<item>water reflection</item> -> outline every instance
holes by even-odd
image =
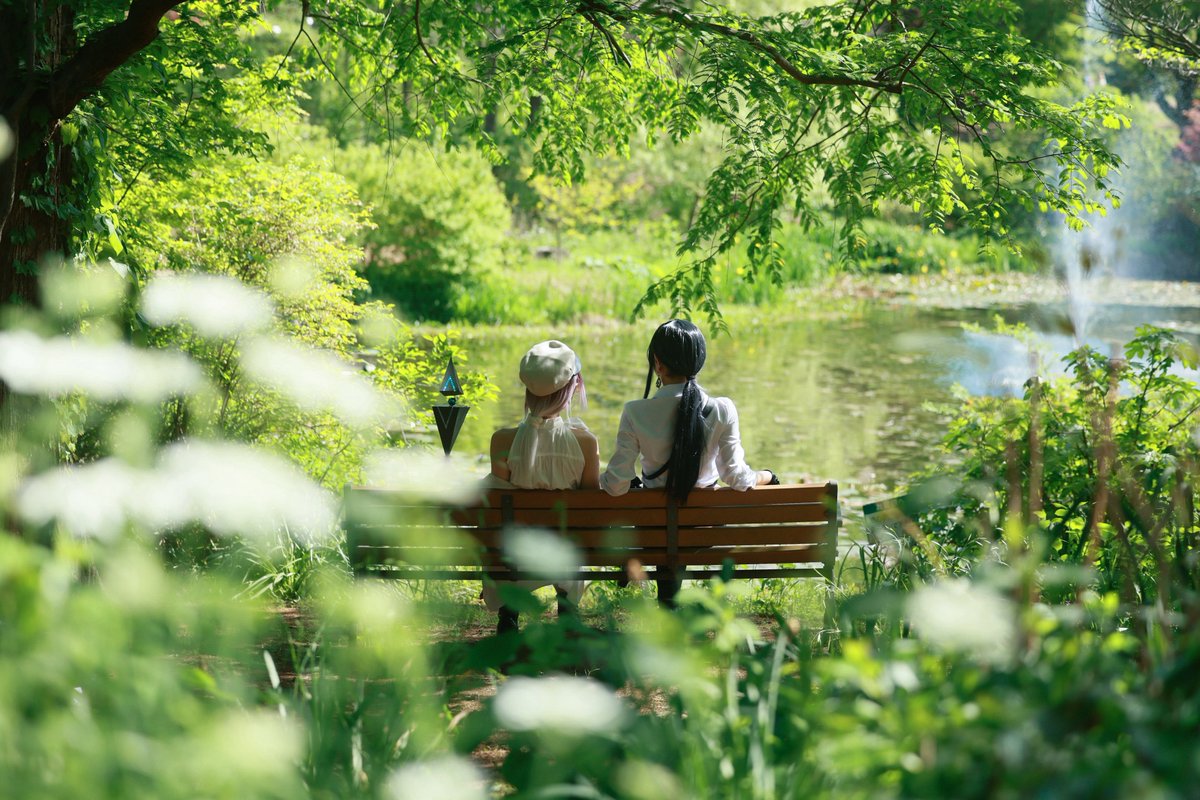
[[[836,479],[850,507],[888,493],[915,471],[927,468],[938,456],[935,447],[947,428],[948,416],[934,407],[954,403],[951,388],[956,382],[975,394],[1015,394],[1035,370],[1036,360],[1027,347],[1012,338],[963,328],[963,322],[990,328],[989,320],[998,312],[1008,322],[1025,322],[1037,331],[1036,348],[1044,352],[1044,365],[1062,371],[1061,359],[1076,343],[1056,322],[1065,312],[1050,306],[941,310],[879,306],[846,316],[784,319],[768,316],[731,322],[732,336],[709,337],[709,359],[699,381],[711,394],[731,396],[739,409],[743,442],[751,467],[773,469],[786,481]],[[646,372],[645,349],[654,324],[637,325],[471,330],[464,335],[473,370],[484,370],[501,389],[500,401],[471,411],[456,447],[456,455],[484,474],[489,437],[495,428],[516,423],[522,414],[523,388],[516,377],[519,358],[533,342],[552,337],[563,339],[582,357],[591,408],[582,417],[600,439],[602,461],[610,457],[622,403],[642,396]],[[1115,352],[1139,324],[1200,322],[1197,309],[1097,308],[1090,343],[1103,353]]]
[[[742,440],[751,466],[774,469],[786,481],[837,479],[845,495],[874,495],[887,490],[928,461],[946,421],[925,403],[950,401],[945,349],[963,338],[957,320],[917,310],[879,310],[849,318],[780,320],[764,318],[733,324],[732,336],[710,337],[709,360],[699,379],[708,392],[733,398],[740,412]],[[467,335],[475,369],[482,368],[501,389],[501,400],[469,416],[456,449],[461,458],[475,459],[483,472],[490,431],[520,419],[523,390],[517,378],[518,359],[531,343],[548,336],[561,337],[582,356],[591,406],[583,417],[602,442],[602,460],[609,457],[622,404],[643,394],[646,368],[645,349],[652,325],[599,328],[476,330]],[[919,326],[932,336],[918,349],[897,347],[901,336]]]
[[[1081,338],[1064,322],[1069,311],[1058,305],[1033,305],[1007,309],[1001,316],[1009,322],[1023,322],[1032,332],[1027,340],[980,330],[965,330],[957,353],[947,362],[947,377],[975,395],[1020,396],[1030,376],[1057,377],[1067,373],[1066,355],[1084,344],[1110,358],[1122,356],[1125,343],[1135,336],[1138,327],[1149,324],[1175,329],[1180,336],[1196,345],[1200,338],[1195,322],[1200,316],[1198,309],[1136,306],[1093,306],[1088,336]],[[1196,370],[1176,368],[1176,374],[1194,380],[1200,375]],[[913,334],[918,341],[922,334]]]

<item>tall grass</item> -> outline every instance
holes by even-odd
[[[478,275],[472,289],[458,298],[454,316],[461,321],[474,324],[571,323],[600,319],[625,319],[651,283],[690,263],[691,256],[676,254],[676,237],[668,227],[649,225],[625,230],[609,230],[559,237],[546,232],[525,234],[513,244],[509,262]],[[952,238],[916,227],[875,219],[865,225],[866,238],[855,260],[844,260],[835,227],[804,231],[795,224],[784,225],[779,238],[785,256],[777,282],[762,274],[751,278],[745,253],[735,250],[718,257],[715,278],[718,298],[727,305],[770,306],[788,301],[790,288],[812,286],[839,274],[928,274],[1002,271],[1028,267],[1007,252],[979,253],[979,242],[971,237]]]

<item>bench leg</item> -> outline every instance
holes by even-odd
[[[674,609],[676,606],[675,598],[681,586],[682,579],[676,575],[673,571],[667,570],[656,571],[656,574],[661,574],[665,577],[656,578],[656,583],[658,591],[658,603],[665,608]]]
[[[502,605],[499,610],[498,615],[497,635],[517,631],[519,615],[518,612],[507,606]]]

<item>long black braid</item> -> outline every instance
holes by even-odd
[[[656,357],[672,375],[686,377],[676,417],[672,451],[668,462],[657,472],[647,477],[656,478],[666,470],[666,492],[683,504],[698,478],[706,440],[706,431],[703,423],[704,405],[701,393],[696,383],[696,376],[703,367],[706,359],[706,341],[698,327],[686,320],[669,320],[655,331],[647,351],[649,368],[644,397],[649,397]]]

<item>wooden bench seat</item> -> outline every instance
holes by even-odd
[[[445,507],[382,488],[347,487],[343,501],[348,553],[356,574],[415,579],[519,579],[545,576],[515,570],[505,561],[504,540],[514,526],[551,531],[578,549],[581,570],[557,579],[612,580],[642,577],[643,567],[693,580],[716,576],[727,563],[737,566],[736,577],[813,577],[832,582],[837,550],[838,512],[836,482],[817,484],[766,486],[743,492],[727,489],[693,490],[685,506],[668,499],[662,490],[636,490],[616,498],[598,490],[491,490],[470,505]]]

